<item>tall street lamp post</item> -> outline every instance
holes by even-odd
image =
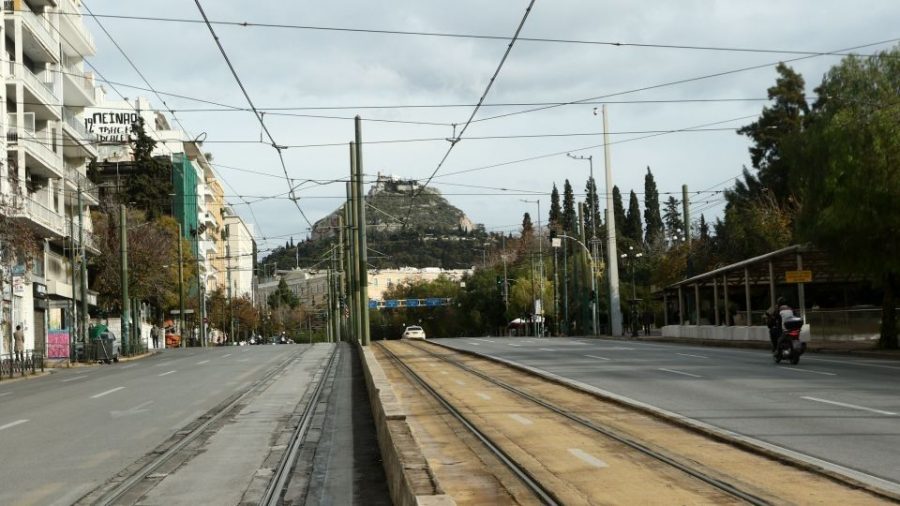
[[[538,336],[543,336],[544,333],[543,328],[544,321],[543,316],[544,312],[543,307],[544,285],[544,263],[542,246],[543,242],[542,237],[541,215],[540,208],[540,199],[536,200],[521,200],[522,202],[529,203],[537,203],[537,218],[539,246],[539,267],[540,281],[539,285],[540,295],[535,303],[535,315],[540,315],[539,323],[535,325]],[[536,304],[539,300],[540,304]]]
[[[563,239],[570,239],[582,247],[588,255],[590,263],[591,274],[591,285],[592,293],[596,294],[596,274],[594,258],[591,256],[590,251],[584,243],[573,237],[565,235],[559,235],[558,238]],[[593,319],[592,324],[592,328],[594,335],[597,335],[598,324],[596,312],[592,312]]]
[[[641,252],[635,252],[633,246],[629,246],[629,252],[621,254],[621,258],[629,260],[631,271],[632,289],[631,312],[631,317],[632,337],[636,337],[638,328],[637,321],[638,316],[637,307],[637,303],[635,279],[635,261],[643,256]]]
[[[592,187],[593,187],[594,195],[587,194],[588,202],[588,214],[590,217],[591,226],[590,249],[590,255],[594,261],[600,257],[597,253],[597,248],[599,241],[596,234],[598,215],[594,213],[594,209],[600,205],[593,201],[598,198],[596,181],[593,172],[593,156],[574,155],[566,152],[566,156],[575,160],[587,160],[589,163],[589,175]],[[598,334],[597,326],[599,321],[599,306],[597,302],[597,291],[593,290],[595,298],[591,303],[592,309],[592,320],[594,327],[594,335]],[[597,272],[592,270],[592,276],[596,276]]]

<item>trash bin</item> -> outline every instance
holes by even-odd
[[[93,340],[94,347],[94,360],[101,361],[108,364],[112,362],[118,362],[119,358],[119,349],[117,343],[116,336],[111,332],[106,330],[101,333]]]

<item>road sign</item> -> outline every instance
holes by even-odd
[[[795,271],[785,271],[785,281],[788,283],[810,283],[812,280],[812,272],[809,270],[799,270]]]

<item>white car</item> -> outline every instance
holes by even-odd
[[[425,333],[422,327],[418,326],[409,326],[404,330],[402,338],[407,339],[426,339]]]

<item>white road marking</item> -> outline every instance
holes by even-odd
[[[828,372],[818,371],[805,369],[793,367],[788,367],[790,368],[784,368],[785,370],[789,370],[803,372],[811,373],[830,376],[835,376],[838,374]]]
[[[541,351],[553,352],[557,350],[546,348],[539,348],[540,352]]]
[[[673,370],[664,368],[660,368],[657,370],[678,374],[697,378],[701,378],[702,376],[697,375],[681,371]]]
[[[707,359],[710,357],[699,355],[690,354],[682,353],[677,353],[677,355],[689,357],[700,358]]]
[[[456,384],[457,384],[461,386],[465,386],[466,383],[460,380],[454,380]]]
[[[119,368],[121,369],[127,369],[135,367],[138,364],[127,364],[129,365],[124,365]]]
[[[612,360],[610,358],[602,357],[603,356],[590,355],[586,354],[585,356],[591,358],[597,359],[600,360],[608,361]]]
[[[488,395],[484,393],[480,392],[479,391],[476,395],[485,400],[492,400],[492,398]]]
[[[27,419],[22,419],[0,426],[0,430],[2,430],[10,428],[21,424],[26,423],[30,420]]]
[[[209,360],[204,360],[196,363],[198,364],[196,365],[202,365],[207,363],[211,361]]]
[[[162,373],[157,376],[165,376],[176,372],[176,370],[170,370],[170,371],[163,373]]]
[[[470,344],[475,346],[479,346],[480,344],[481,343],[471,342]]]
[[[859,366],[879,368],[889,369],[900,370],[900,367],[894,366],[885,365],[877,363],[866,361],[846,361],[836,360],[817,358],[810,357],[803,360],[817,361],[821,362],[842,364],[855,366]]]
[[[222,356],[224,357],[221,358],[226,358],[232,355],[233,354],[229,353]]]
[[[94,395],[89,398],[94,399],[99,398],[112,393],[116,392],[125,388],[121,386]]]
[[[86,377],[88,376],[78,376],[70,378],[63,380],[60,381],[64,383],[68,382],[75,381],[88,378]]]
[[[518,347],[521,345],[517,344],[509,343],[508,345],[512,347]]]
[[[885,415],[894,416],[898,413],[887,411],[881,410],[850,404],[818,398],[815,397],[803,396],[802,399],[818,402],[854,409],[862,410]]]
[[[587,453],[580,449],[576,448],[568,448],[569,453],[583,461],[597,468],[605,468],[609,466],[603,461]]]
[[[172,363],[174,361],[172,360],[168,360],[155,365],[158,367],[163,367]]]
[[[12,394],[12,392],[2,392],[4,393],[0,393],[0,397],[2,397],[7,396]]]
[[[532,425],[533,423],[532,421],[522,416],[515,414],[508,414],[509,417],[523,425]]]

